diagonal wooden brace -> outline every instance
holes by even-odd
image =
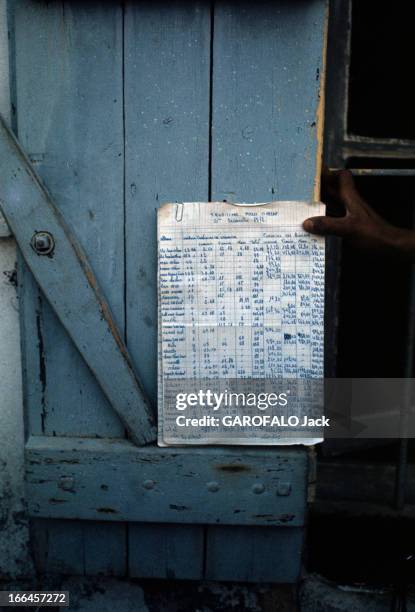
[[[0,189],[0,207],[27,264],[48,301],[92,372],[113,408],[125,425],[133,441],[139,445],[154,441],[156,433],[150,405],[143,392],[142,387],[134,371],[130,357],[110,312],[109,307],[99,287],[95,276],[80,245],[62,217],[60,212],[40,180],[18,142],[1,117],[0,120],[0,154],[1,166]]]

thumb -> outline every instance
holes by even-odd
[[[303,223],[303,228],[310,233],[324,236],[328,235],[345,236],[348,232],[348,225],[345,217],[338,218],[334,217],[321,216],[319,217],[314,217],[306,219]]]

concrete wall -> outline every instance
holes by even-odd
[[[0,578],[13,578],[30,575],[32,571],[28,543],[29,538],[27,521],[24,512],[24,474],[23,453],[24,449],[22,395],[21,362],[18,311],[18,303],[16,291],[16,245],[8,230],[3,218],[0,217]],[[10,95],[6,0],[0,0],[0,112],[6,121],[10,121]]]

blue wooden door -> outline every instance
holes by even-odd
[[[162,202],[221,200],[233,201],[310,200],[318,199],[319,150],[326,0],[238,2],[74,2],[18,0],[10,4],[15,132],[65,219],[84,248],[130,352],[145,392],[155,407],[157,378],[156,237],[156,209]],[[20,280],[27,446],[27,481],[35,554],[39,570],[52,572],[230,580],[295,581],[299,572],[305,520],[308,459],[304,448],[246,449],[159,449],[154,446],[137,447],[65,330],[24,262],[20,262]]]

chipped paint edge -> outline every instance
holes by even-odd
[[[316,122],[317,126],[316,135],[317,142],[316,163],[316,172],[314,180],[314,187],[313,198],[315,202],[319,202],[320,198],[321,184],[321,176],[323,160],[324,125],[325,102],[326,82],[327,49],[328,35],[329,7],[327,0],[326,0],[326,4],[324,22],[324,27],[322,51],[322,56],[320,80],[318,96],[318,103],[316,115]]]

